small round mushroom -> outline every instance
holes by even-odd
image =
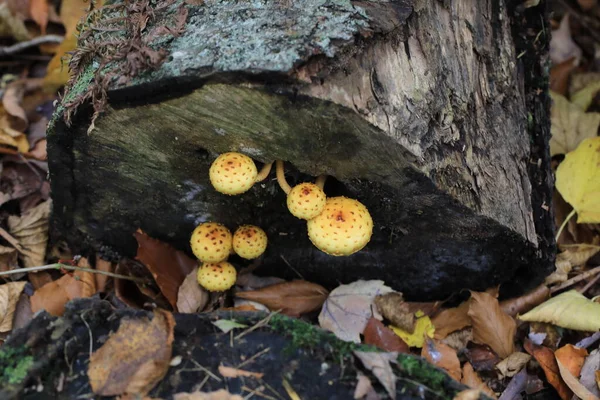
[[[194,255],[200,260],[204,262],[218,262],[226,260],[230,254],[232,247],[232,236],[230,231],[224,225],[213,222],[209,222],[201,224],[195,228],[191,236],[190,243]]]
[[[218,192],[229,195],[235,195],[243,193],[249,190],[254,184],[267,178],[271,170],[273,162],[265,164],[259,173],[254,162],[251,158],[243,154],[235,152],[228,152],[219,155],[211,165],[209,172],[209,177],[212,185]]]
[[[268,241],[266,233],[259,227],[251,225],[243,225],[236,230],[233,236],[233,248],[236,254],[245,259],[251,260],[257,258],[265,252]]]
[[[350,255],[362,249],[369,241],[371,237],[373,228],[373,221],[366,207],[359,201],[341,196],[337,197],[328,198],[322,213],[316,217],[307,222],[309,238],[314,245],[322,251],[328,254],[336,256],[345,256]]]
[[[309,220],[319,215],[325,206],[326,202],[326,196],[322,189],[318,185],[308,182],[304,182],[293,187],[287,197],[287,206],[292,215],[301,219]]]
[[[197,273],[197,280],[199,284],[207,290],[212,292],[217,291],[225,291],[232,287],[236,283],[237,273],[235,268],[231,263],[224,261],[217,263],[203,263]]]
[[[315,184],[308,182],[300,183],[292,188],[286,181],[283,161],[277,159],[276,166],[276,173],[278,182],[283,191],[287,194],[287,205],[290,212],[296,217],[302,219],[309,220],[319,215],[322,211],[325,205],[326,200],[326,196],[323,190],[323,186],[325,181],[325,176],[320,176]]]

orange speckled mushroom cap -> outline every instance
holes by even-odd
[[[344,197],[333,197],[327,199],[324,209],[320,215],[308,221],[308,234],[311,241],[315,246],[325,253],[336,256],[343,256],[350,255],[362,249],[369,241],[371,237],[373,228],[373,221],[366,207],[357,200]]]
[[[190,245],[195,256],[200,260],[204,262],[218,262],[226,260],[230,254],[232,247],[232,236],[230,231],[224,226],[218,223],[209,222],[201,224],[194,229],[190,239]]]
[[[310,182],[306,182],[297,185],[291,190],[287,197],[287,205],[290,212],[298,218],[302,219],[309,220],[319,215],[325,206],[326,202],[326,195],[320,187]]]
[[[243,225],[236,230],[233,236],[233,248],[236,254],[245,259],[254,259],[263,254],[266,249],[268,240],[265,231],[258,227],[251,225]]]
[[[229,195],[235,195],[243,193],[250,189],[254,185],[258,172],[254,161],[249,157],[243,154],[234,152],[229,152],[219,155],[212,164],[209,170],[209,176],[211,183],[215,189],[221,193]]]
[[[237,273],[235,267],[226,261],[223,261],[218,263],[205,263],[198,269],[197,278],[198,283],[208,291],[224,291],[229,289],[235,284],[237,277]]]

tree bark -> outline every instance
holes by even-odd
[[[166,57],[152,69],[133,74],[138,54],[108,60],[96,54],[83,63],[56,114],[49,133],[50,170],[55,204],[54,231],[77,249],[107,245],[122,255],[134,255],[136,247],[132,234],[137,228],[189,252],[189,235],[196,224],[213,219],[233,229],[240,224],[257,224],[267,231],[270,245],[258,272],[290,278],[302,277],[330,287],[358,279],[380,279],[413,299],[440,299],[465,288],[479,290],[501,284],[506,294],[518,293],[538,283],[552,267],[554,250],[548,146],[549,130],[547,80],[544,64],[549,40],[542,25],[546,18],[544,5],[521,10],[519,5],[502,1],[356,1],[312,0],[298,3],[210,1],[194,6],[178,0],[152,2],[153,11],[138,41],[152,50],[166,50]],[[305,181],[323,173],[331,176],[325,188],[327,196],[344,195],[361,200],[369,209],[375,224],[373,237],[365,249],[349,257],[331,257],[313,248],[306,235],[306,226],[287,212],[284,195],[271,179],[240,196],[224,196],[211,189],[207,170],[218,153],[237,150],[262,163],[285,159],[291,183]],[[80,41],[80,49],[121,40],[122,33],[97,29],[105,22],[138,14],[116,2],[109,11],[99,12]],[[68,126],[64,119],[85,96],[100,93],[98,82],[105,82],[109,101],[87,136],[92,109],[82,105]]]

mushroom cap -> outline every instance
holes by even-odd
[[[218,156],[212,164],[209,170],[209,177],[212,185],[218,192],[229,195],[235,195],[243,193],[250,189],[254,185],[258,172],[254,161],[249,157],[243,154],[235,152],[228,152]]]
[[[326,196],[322,189],[314,183],[306,182],[294,186],[287,197],[287,205],[290,212],[296,217],[302,219],[309,220],[319,215],[325,207],[326,201]]]
[[[224,225],[213,222],[199,224],[194,230],[191,236],[190,243],[194,255],[200,260],[204,262],[218,262],[226,260],[230,254],[232,247],[232,237],[231,233]]]
[[[373,221],[366,207],[357,200],[348,198],[343,197],[332,197],[327,199],[324,209],[320,215],[308,221],[308,235],[312,243],[322,251],[328,254],[336,256],[344,256],[352,254],[362,249],[369,241],[371,237],[373,228]]]
[[[245,259],[254,259],[263,254],[266,249],[268,241],[266,233],[259,227],[251,225],[243,225],[236,230],[233,236],[233,248],[236,254]]]
[[[203,263],[198,270],[197,275],[197,282],[208,291],[225,291],[232,287],[236,283],[237,273],[235,268],[231,263],[224,261],[217,263]]]

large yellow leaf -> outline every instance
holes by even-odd
[[[553,102],[551,113],[551,130],[552,136],[550,142],[550,147],[551,155],[561,154],[565,154],[575,149],[584,139],[596,136],[598,128],[600,124],[600,113],[586,113],[577,105],[570,102],[563,96],[557,93],[550,91]]]
[[[60,17],[63,23],[65,30],[65,40],[59,46],[56,53],[49,63],[47,70],[47,74],[44,81],[44,87],[48,90],[54,91],[67,82],[69,78],[69,72],[66,60],[63,64],[63,58],[68,52],[72,51],[76,48],[77,42],[76,32],[77,24],[82,17],[86,15],[88,4],[82,0],[63,0],[61,4],[60,13]],[[101,7],[104,0],[96,0],[96,7]]]
[[[394,332],[397,335],[407,343],[409,347],[415,347],[422,348],[424,345],[426,337],[432,338],[434,337],[435,329],[431,320],[428,316],[425,316],[423,312],[419,311],[414,315],[417,317],[414,330],[412,333],[406,331],[400,328],[393,326],[389,326]]]
[[[578,146],[576,150],[567,154],[564,160],[559,166],[556,173],[556,188],[567,202],[575,209],[578,215],[577,223],[600,223],[600,137],[596,136],[585,140]]]
[[[565,328],[583,331],[596,331],[600,330],[600,303],[596,303],[590,300],[575,290],[572,290],[561,294],[545,302],[518,318],[524,321],[544,322],[549,323]]]

